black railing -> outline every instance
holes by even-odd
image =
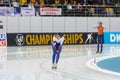
[[[35,11],[35,15],[37,11],[39,14],[39,16],[73,16],[76,17],[74,16],[87,17],[85,16],[90,17],[120,17],[120,6],[103,6],[97,5],[93,6],[87,5],[83,6],[83,5],[78,6],[68,5],[70,6],[66,5],[67,6],[63,5],[58,5],[50,6],[46,5],[42,7],[45,8],[60,8],[61,10],[61,15],[40,15],[40,8],[38,7],[34,7],[36,12]],[[16,11],[20,11],[20,8],[22,7],[16,7],[18,8],[14,7],[18,10]]]
[[[65,7],[61,6],[62,10],[62,16],[88,16],[93,17],[91,16],[96,17],[100,17],[98,16],[103,17],[116,17],[120,16],[120,6],[114,7],[116,6],[81,6],[81,8],[78,8],[78,6],[72,6],[72,9],[68,9],[67,6],[63,6]],[[59,7],[60,9],[60,6]]]

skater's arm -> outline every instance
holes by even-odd
[[[62,37],[61,40],[60,44],[62,45],[64,41],[64,37]]]
[[[53,40],[53,45],[57,44],[56,43],[56,37],[54,35]]]

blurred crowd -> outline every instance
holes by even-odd
[[[67,4],[75,5],[79,5],[77,4],[84,5],[110,5],[114,6],[115,5],[119,5],[120,4],[120,0],[0,0],[0,6],[6,6],[11,7],[9,6],[20,7],[33,7],[37,6],[38,7],[42,7],[46,5],[53,5],[51,6],[56,5],[69,5]]]
[[[47,8],[45,7],[50,8],[48,7],[52,8],[50,7],[54,8],[52,7],[61,8],[62,10],[62,15],[64,16],[68,15],[77,16],[120,16],[120,0],[0,0],[0,7],[12,7],[16,8],[15,12],[16,11],[20,12],[20,8],[23,7],[35,8],[35,11],[39,13],[40,16],[40,8],[44,8],[42,7]]]

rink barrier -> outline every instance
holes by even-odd
[[[51,45],[52,43],[53,36],[57,33],[7,33],[7,45],[10,46],[32,46],[47,45]],[[83,32],[79,33],[61,33],[64,37],[65,39],[63,44],[66,45],[72,45],[87,44],[95,44],[97,43],[96,39],[97,37],[97,33],[95,32]]]

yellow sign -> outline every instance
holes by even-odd
[[[65,34],[63,35],[65,38],[64,44],[78,44],[76,43],[80,44],[78,43],[82,44],[83,42],[83,34]]]
[[[29,45],[33,45],[44,44],[48,44],[52,42],[52,39],[53,35],[51,34],[29,34],[27,35],[26,36],[26,44]]]
[[[29,45],[38,45],[47,44],[51,44],[52,42],[52,41],[54,34],[27,34],[26,37],[25,41],[26,39],[26,44]],[[74,34],[70,33],[72,34],[63,34],[64,38],[65,36],[64,44],[82,44],[84,42],[83,39],[83,34]]]

